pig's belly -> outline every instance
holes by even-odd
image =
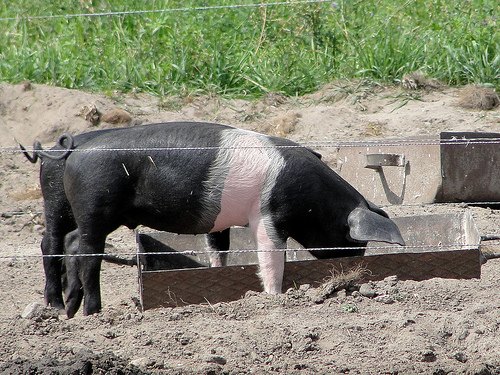
[[[238,170],[230,170],[221,197],[221,209],[216,218],[212,232],[223,230],[231,226],[242,226],[246,225],[252,220],[260,215],[261,197],[262,186],[264,182],[262,176],[249,176],[255,179],[244,178],[246,180],[240,179],[241,175]]]
[[[222,146],[226,145],[231,146],[226,149],[222,148],[214,164],[214,170],[212,182],[216,180],[224,182],[218,185],[218,196],[220,200],[220,210],[217,215],[211,232],[219,231],[235,225],[245,225],[259,220],[262,214],[261,209],[269,199],[269,195],[275,182],[277,174],[283,166],[282,159],[277,150],[264,140],[251,132],[240,132],[238,136],[223,140]]]

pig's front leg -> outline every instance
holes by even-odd
[[[282,288],[285,256],[286,240],[280,239],[275,234],[274,228],[262,217],[254,226],[250,225],[255,237],[257,245],[259,266],[259,273],[265,292],[272,294],[281,294]]]

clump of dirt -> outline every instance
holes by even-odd
[[[401,84],[404,88],[413,90],[422,89],[430,90],[437,89],[443,87],[443,84],[437,80],[429,77],[420,71],[416,71],[406,75],[401,79]]]
[[[463,108],[478,110],[491,110],[495,108],[499,105],[500,101],[499,96],[493,88],[486,87],[478,85],[469,85],[462,89],[460,93],[458,104]]]
[[[287,98],[283,94],[271,92],[271,93],[266,94],[262,100],[265,105],[277,107],[287,102]]]
[[[93,126],[97,126],[100,123],[102,114],[94,103],[89,105],[86,105],[82,107],[81,112],[82,117],[87,121]]]
[[[33,89],[33,86],[31,82],[29,81],[24,81],[22,82],[21,83],[21,84],[23,91],[29,91]]]
[[[132,116],[126,111],[122,109],[119,108],[115,108],[102,114],[101,119],[101,121],[111,124],[120,125],[129,124],[132,120]]]
[[[41,375],[60,375],[73,374],[84,375],[99,374],[122,375],[137,375],[148,374],[137,367],[129,364],[125,361],[108,352],[100,353],[93,353],[83,350],[74,353],[73,359],[61,360],[57,358],[44,358],[40,360],[35,360],[20,358],[9,361],[0,365],[0,374],[18,374]]]
[[[270,121],[267,126],[261,127],[263,128],[259,129],[267,134],[281,137],[285,137],[293,133],[295,129],[299,122],[301,116],[300,113],[295,112],[291,112],[281,115],[277,116]]]

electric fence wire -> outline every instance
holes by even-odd
[[[319,3],[329,3],[336,4],[331,0],[298,0],[294,1],[282,1],[262,3],[239,4],[191,7],[167,8],[163,9],[141,10],[119,11],[100,12],[90,13],[66,14],[28,16],[4,17],[0,17],[0,22],[10,21],[33,20],[69,19],[74,18],[101,17],[139,15],[166,13],[192,12],[199,11],[226,10],[248,8],[255,8],[283,6],[290,6]]]

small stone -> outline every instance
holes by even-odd
[[[398,282],[399,281],[397,276],[396,275],[392,275],[392,276],[385,277],[383,281],[391,286],[395,286]]]
[[[466,339],[469,335],[469,331],[467,330],[463,330],[465,331],[462,331],[458,337],[459,340],[462,341]]]
[[[205,362],[209,363],[213,363],[221,365],[225,365],[227,362],[227,360],[223,357],[219,355],[210,355],[206,357]]]
[[[300,284],[299,290],[304,292],[310,289],[310,284],[302,284],[301,286]]]
[[[439,336],[440,335],[442,339],[447,339],[452,336],[452,332],[450,332],[446,330],[440,330],[439,332]]]
[[[369,284],[367,283],[360,285],[359,293],[363,296],[369,298],[371,298],[375,297],[376,293],[375,289]]]
[[[462,363],[468,362],[467,361],[468,359],[465,353],[460,352],[456,352],[453,356],[453,358]]]
[[[221,366],[218,365],[213,363],[209,363],[202,367],[198,372],[198,373],[208,375],[220,375],[222,372],[222,370]]]
[[[322,295],[318,293],[318,294],[312,297],[312,301],[316,304],[320,304],[324,303],[325,299],[325,296]]]
[[[405,328],[413,324],[415,324],[415,321],[411,319],[407,319],[402,323],[402,327]]]
[[[381,295],[374,298],[375,301],[378,302],[386,304],[390,304],[394,303],[394,299],[391,296],[387,295]]]
[[[420,361],[423,362],[432,362],[436,361],[437,358],[434,352],[430,350],[428,350],[426,351],[421,353],[421,357]]]
[[[171,321],[175,321],[183,319],[182,318],[181,314],[174,312],[176,313],[172,313],[169,317],[169,320]]]
[[[336,297],[341,299],[345,299],[347,295],[347,293],[345,289],[341,289],[336,292]]]
[[[44,306],[36,302],[35,302],[26,306],[26,307],[22,313],[21,312],[21,317],[25,319],[30,319],[36,315],[37,315],[38,311],[39,313],[43,307]]]
[[[109,339],[113,339],[117,337],[117,336],[116,332],[114,332],[109,330],[107,331],[102,334],[103,336],[104,337]]]
[[[34,232],[41,233],[45,230],[45,227],[43,225],[35,224],[33,227]]]
[[[24,310],[21,315],[22,318],[27,319],[31,319],[36,318],[41,320],[54,319],[58,319],[59,312],[55,308],[47,307],[37,302],[35,302],[28,305]]]
[[[141,368],[146,368],[155,364],[155,361],[149,358],[145,357],[142,357],[131,360],[129,363],[130,365],[135,366]]]
[[[22,82],[21,83],[23,92],[24,91],[29,91],[33,89],[33,86],[31,82],[27,80]]]
[[[303,370],[308,368],[307,364],[295,364],[293,368],[296,370]]]

